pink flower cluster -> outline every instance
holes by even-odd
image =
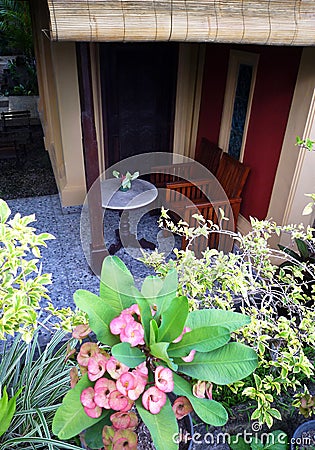
[[[174,387],[173,375],[171,370],[162,366],[158,366],[155,371],[155,386],[151,386],[148,390],[145,391],[142,397],[142,402],[143,406],[153,414],[158,414],[166,402],[166,393],[171,392]]]
[[[135,314],[140,318],[140,313],[138,305],[135,304],[128,308],[122,311],[120,315],[112,320],[110,324],[110,329],[113,335],[119,335],[121,342],[128,342],[133,347],[145,344],[144,339],[144,331],[142,325],[134,319],[133,315]]]
[[[81,394],[81,402],[87,415],[94,418],[98,418],[102,413],[102,408],[116,410],[114,411],[126,412],[130,410],[135,400],[138,399],[144,390],[148,379],[148,370],[144,362],[131,371],[128,367],[107,354],[102,353],[97,344],[91,343],[86,343],[81,346],[77,359],[80,365],[87,369],[88,378],[95,383],[94,387],[89,387],[83,390]],[[108,374],[111,378],[105,378],[104,374]]]

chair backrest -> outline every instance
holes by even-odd
[[[216,176],[221,185],[226,193],[228,198],[236,198],[241,197],[242,191],[250,171],[250,168],[224,152],[220,161]]]
[[[212,187],[214,183],[214,180],[207,179],[205,180],[194,180],[194,182],[183,181],[179,181],[172,183],[166,183],[166,200],[167,204],[171,204],[173,202],[180,202],[183,198],[187,198],[196,203],[200,203],[200,201],[206,201],[211,195]]]
[[[195,160],[204,166],[212,173],[216,175],[221,157],[223,152],[221,148],[220,149],[216,143],[210,142],[207,138],[203,137],[200,144],[196,149],[195,156]]]
[[[196,226],[196,220],[192,217],[197,207],[200,213],[206,220],[210,220],[214,225],[218,225],[221,230],[236,232],[236,227],[241,203],[241,199],[237,197],[237,199],[217,201],[200,203],[193,206],[186,206],[184,214],[184,221],[188,223],[190,227]],[[209,236],[208,239],[202,236],[196,238],[193,242],[192,249],[197,257],[201,257],[206,248],[216,248],[225,252],[228,252],[232,250],[234,243],[234,238],[227,233],[227,234],[214,230]],[[188,241],[183,237],[182,240],[182,249],[185,249]],[[224,217],[230,220],[222,220],[220,209],[224,212]],[[231,220],[233,220],[233,227],[231,221]]]
[[[196,164],[188,162],[190,163],[178,163],[170,165],[159,166],[155,166],[151,168],[150,181],[157,187],[165,187],[166,183],[170,183],[178,181],[182,179],[184,180],[188,180],[193,178],[193,173]]]

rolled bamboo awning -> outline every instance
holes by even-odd
[[[121,41],[125,42],[146,41],[214,42],[231,43],[248,43],[282,45],[315,45],[315,0],[156,0],[47,0],[50,14],[50,31],[51,39],[63,41]]]

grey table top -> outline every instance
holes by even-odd
[[[119,190],[120,184],[120,180],[116,178],[112,178],[101,181],[101,185],[102,207],[115,210],[132,210],[149,204],[157,198],[158,192],[157,188],[151,183],[145,180],[137,179],[131,182],[131,188],[125,192]]]

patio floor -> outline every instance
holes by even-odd
[[[32,224],[38,232],[48,232],[54,235],[56,239],[47,242],[47,248],[42,248],[42,270],[52,274],[52,285],[48,286],[51,301],[56,308],[75,307],[73,300],[73,294],[78,289],[86,289],[98,294],[99,284],[99,279],[91,270],[85,257],[82,247],[80,236],[80,229],[81,207],[61,207],[59,195],[48,195],[46,196],[32,197],[9,200],[7,201],[13,214],[20,212],[21,216],[35,214],[37,220]],[[127,266],[133,275],[137,286],[141,286],[144,277],[154,273],[136,258],[141,255],[139,250],[122,248],[116,254]],[[157,224],[157,217],[146,213],[142,217],[137,228],[138,238],[144,237],[154,243],[160,245],[159,250],[165,249],[165,239],[157,241],[161,234]],[[105,241],[108,249],[110,244],[115,242],[115,229],[118,228],[119,220],[118,211],[106,211],[104,218],[104,229]],[[43,308],[47,302],[43,300]],[[167,246],[172,245],[172,239]]]

